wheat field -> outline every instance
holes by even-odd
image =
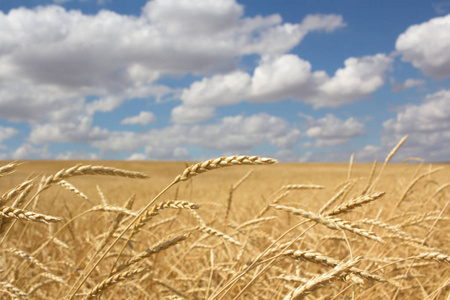
[[[234,156],[197,163],[171,162],[57,161],[1,162],[0,167],[0,262],[0,294],[2,298],[23,299],[450,299],[450,165],[424,163],[416,160],[412,163],[334,164],[328,163],[286,164],[259,157]]]

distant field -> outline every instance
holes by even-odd
[[[0,162],[1,221],[0,226],[0,295],[13,298],[58,299],[64,298],[143,299],[314,299],[446,299],[450,294],[450,165],[418,164],[359,164],[336,164],[316,163],[302,164],[234,165],[240,161],[225,161],[226,169],[209,163],[200,171],[181,162],[59,161],[35,161],[20,163]],[[175,183],[153,203],[153,199],[180,174],[181,181]],[[149,209],[140,217],[141,209],[150,203]],[[129,178],[143,176],[142,172],[151,178]],[[94,168],[85,165],[109,167]]]

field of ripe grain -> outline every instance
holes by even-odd
[[[448,299],[450,292],[450,165],[417,164],[284,164],[253,157],[230,157],[197,164],[173,162],[63,161],[0,162],[0,294],[2,298],[25,299],[415,299]]]

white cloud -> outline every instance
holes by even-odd
[[[408,79],[404,82],[404,86],[406,89],[414,87],[423,86],[425,84],[425,80],[419,79]]]
[[[184,89],[181,96],[183,104],[190,106],[205,106],[209,105],[214,106],[231,105],[239,102],[243,97],[249,93],[250,77],[246,72],[237,71],[224,75],[215,75],[210,78],[204,78],[200,81],[192,83],[189,89]]]
[[[133,153],[133,154],[129,156],[126,160],[135,161],[139,161],[146,160],[146,155],[141,153]]]
[[[299,141],[300,137],[300,130],[291,127],[288,122],[281,118],[263,113],[246,117],[242,116],[226,117],[216,124],[204,125],[205,126],[195,125],[189,131],[189,137],[195,144],[207,149],[227,151],[250,151],[253,147],[267,143],[271,144],[278,147],[291,147]]]
[[[86,143],[106,138],[108,131],[107,129],[103,129],[97,126],[92,127],[92,117],[86,116],[77,116],[72,120],[44,123],[33,126],[28,139],[31,143],[38,144],[65,143]]]
[[[131,125],[136,124],[145,125],[153,123],[157,122],[156,121],[156,117],[152,112],[148,111],[141,111],[139,115],[123,119],[121,122],[121,124],[127,124]]]
[[[292,49],[311,31],[323,30],[329,32],[345,25],[340,15],[308,15],[301,24],[284,23],[279,15],[244,17],[243,6],[232,0],[156,0],[147,2],[140,16],[122,15],[104,9],[94,15],[83,14],[80,10],[67,10],[59,6],[42,6],[31,9],[23,7],[11,10],[7,13],[0,12],[0,119],[31,123],[32,131],[30,141],[37,144],[66,141],[71,137],[76,141],[85,141],[97,139],[103,134],[103,129],[95,128],[88,134],[86,124],[91,122],[95,112],[108,112],[117,109],[126,100],[137,98],[163,97],[174,92],[171,88],[157,84],[158,80],[166,75],[191,73],[201,75],[235,70],[239,56],[251,54],[263,55],[270,54],[279,55]],[[188,123],[211,118],[214,114],[214,107],[195,108],[185,105],[172,111],[172,118],[175,122]],[[222,101],[235,101],[242,91],[238,91],[233,95]],[[212,100],[216,101],[219,94],[211,94]],[[195,96],[193,91],[187,98]],[[228,92],[223,88],[222,94]]]
[[[208,106],[193,106],[181,105],[174,108],[171,113],[171,120],[176,123],[184,124],[188,124],[197,123],[204,121],[209,120],[215,116],[215,108]]]
[[[66,151],[68,152],[59,153],[56,157],[57,160],[95,160],[100,159],[99,155],[95,153],[91,153],[83,149],[84,150]]]
[[[207,35],[220,33],[225,29],[236,26],[244,11],[243,6],[237,3],[233,0],[216,0],[212,1],[206,0],[155,0],[147,3],[143,9],[143,14],[153,23],[162,27],[168,34],[183,35]]]
[[[432,6],[434,10],[437,14],[442,14],[440,15],[446,14],[449,12],[450,8],[450,1],[441,1],[437,2],[433,2],[432,5]]]
[[[36,147],[28,143],[24,143],[18,148],[13,152],[8,155],[8,158],[17,159],[28,159],[33,158],[44,159],[48,159],[53,158],[51,154],[46,147]]]
[[[242,116],[226,117],[213,124],[197,125],[188,125],[176,124],[160,129],[152,129],[145,133],[123,132],[110,132],[105,139],[93,141],[90,145],[100,149],[101,154],[112,152],[135,152],[128,159],[143,159],[143,154],[139,150],[145,147],[145,158],[150,159],[180,159],[190,157],[189,147],[195,147],[212,151],[219,151],[223,153],[249,153],[256,147],[269,144],[280,149],[288,149],[294,147],[301,138],[300,130],[285,120],[281,118],[262,113],[246,117]]]
[[[374,159],[380,160],[384,158],[379,155],[383,154],[386,156],[389,153],[391,149],[384,149],[384,151],[382,151],[382,147],[373,145],[366,145],[363,149],[357,150],[355,154],[355,161],[362,162],[368,162],[376,160]],[[401,149],[400,152],[402,151]]]
[[[346,26],[341,15],[336,15],[332,14],[328,15],[318,14],[316,15],[309,15],[305,17],[301,24],[302,29],[306,31],[313,30],[323,30],[327,32],[332,32],[338,28]]]
[[[244,100],[252,103],[275,102],[290,99],[306,102],[316,108],[323,107],[338,107],[367,97],[381,87],[385,82],[385,73],[391,67],[392,59],[384,54],[347,59],[344,63],[345,67],[337,70],[334,76],[330,78],[325,71],[313,71],[310,63],[291,53],[278,56],[263,56],[261,63],[254,69],[253,76],[241,71],[234,72],[224,75],[217,75],[192,83],[190,87],[183,90],[181,97],[183,103],[172,111],[172,121],[181,123],[205,121],[214,116],[214,107],[236,104]],[[195,113],[203,109],[208,112],[200,114]]]
[[[422,79],[418,79],[410,78],[408,79],[407,79],[402,83],[397,83],[396,85],[394,81],[393,83],[395,84],[393,88],[393,91],[396,92],[402,91],[408,89],[425,85],[426,81]]]
[[[318,92],[307,98],[309,103],[312,103],[314,107],[338,107],[367,97],[372,93],[379,89],[385,82],[385,72],[391,67],[392,59],[384,54],[377,54],[373,56],[367,56],[356,58],[354,57],[346,59],[344,63],[345,67],[338,69],[333,77],[318,87]]]
[[[278,101],[290,98],[305,102],[312,105],[316,108],[323,107],[338,107],[358,100],[366,97],[381,87],[384,83],[385,72],[391,67],[392,59],[384,54],[379,54],[372,56],[366,56],[357,58],[353,57],[348,59],[344,62],[345,67],[337,70],[331,79],[325,71],[319,71],[311,72],[311,66],[309,62],[305,61],[294,55],[289,54],[272,59],[263,60],[261,64],[255,70],[252,80],[252,102],[269,101]]]
[[[255,102],[270,102],[279,101],[288,98],[295,98],[297,99],[307,97],[313,93],[316,87],[328,79],[326,73],[322,71],[312,73],[310,63],[301,59],[297,55],[288,54],[278,57],[264,57],[259,66],[254,71],[251,84],[251,94],[250,101]]]
[[[448,150],[450,146],[450,90],[442,90],[438,92],[427,96],[423,103],[418,105],[410,105],[404,108],[402,111],[398,112],[396,117],[388,120],[383,123],[385,133],[382,139],[384,147],[393,147],[403,135],[410,134],[408,139],[400,152],[399,156],[403,157],[421,157],[427,160],[440,161],[449,161]]]
[[[396,49],[402,56],[402,60],[412,63],[415,67],[420,69],[425,74],[437,78],[443,78],[450,77],[450,14],[445,16],[434,18],[422,24],[410,26],[406,31],[399,36],[396,42]]]
[[[12,137],[18,133],[18,130],[14,129],[16,128],[0,126],[0,149],[5,149],[5,146],[3,145],[2,144],[3,141]]]
[[[327,114],[324,118],[318,119],[308,118],[305,127],[307,128],[305,134],[316,141],[312,145],[318,148],[337,145],[345,143],[361,135],[365,132],[365,126],[352,117],[351,117],[346,120],[342,120],[331,114]]]

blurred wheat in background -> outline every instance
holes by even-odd
[[[0,294],[6,299],[138,299],[445,299],[450,293],[450,219],[448,206],[450,202],[450,170],[448,165],[406,164],[388,164],[404,140],[401,140],[382,164],[356,164],[351,157],[351,164],[274,164],[277,160],[252,156],[233,156],[214,159],[186,166],[182,163],[142,162],[109,162],[109,167],[63,162],[5,162],[0,169],[0,186],[2,195],[0,201]]]

